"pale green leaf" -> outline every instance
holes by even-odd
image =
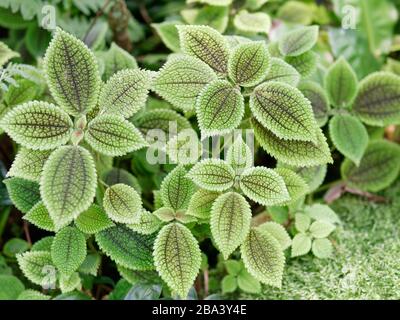
[[[80,266],[78,270],[78,272],[85,274],[96,276],[101,263],[101,257],[99,253],[91,253],[89,254],[88,254],[83,262]]]
[[[299,166],[299,167],[283,164],[284,163],[279,163],[279,167],[285,167],[293,171],[303,178],[303,180],[307,183],[308,187],[308,192],[314,192],[323,182],[325,178],[327,170],[327,166],[325,165],[306,167]]]
[[[42,238],[33,244],[31,248],[31,252],[36,251],[46,251],[51,252],[51,248],[54,238],[54,236],[49,236]]]
[[[242,173],[244,170],[249,168],[253,166],[253,154],[250,148],[243,140],[242,136],[238,135],[233,143],[227,151],[226,155],[226,159],[227,163],[231,165],[238,174]]]
[[[308,186],[306,182],[305,182],[303,178],[293,171],[289,169],[280,167],[281,168],[276,168],[275,170],[283,179],[287,188],[289,194],[290,200],[289,202],[283,202],[283,204],[287,204],[292,203],[299,199],[303,196],[308,193]]]
[[[246,269],[242,269],[239,274],[237,278],[238,287],[243,291],[245,292],[252,293],[260,293],[262,288],[260,282],[251,275]]]
[[[287,56],[284,60],[296,69],[300,75],[304,78],[307,78],[311,76],[316,70],[317,69],[318,55],[312,51],[308,51],[298,56]]]
[[[27,278],[33,283],[48,288],[54,286],[57,279],[57,272],[52,260],[50,252],[44,251],[33,251],[31,252],[27,252],[17,255],[17,259],[19,267],[25,276]]]
[[[300,75],[296,69],[292,66],[280,58],[272,57],[270,63],[270,67],[267,72],[264,81],[274,81],[283,82],[295,87],[297,86],[300,80]]]
[[[10,178],[2,181],[6,186],[8,193],[9,197],[13,203],[16,208],[23,213],[27,213],[34,205],[40,201],[40,197],[39,184],[36,182],[28,180],[21,178],[16,177],[14,178]]]
[[[51,298],[51,297],[40,292],[32,289],[27,289],[20,293],[20,294],[17,299],[18,300],[25,300],[23,301],[32,300],[50,300]]]
[[[68,275],[61,274],[60,277],[59,281],[60,285],[60,289],[62,293],[67,293],[76,290],[80,290],[82,286],[81,280],[78,273],[76,271],[74,274]]]
[[[113,168],[106,171],[103,175],[103,179],[105,183],[109,186],[116,185],[114,184],[122,183],[132,187],[140,194],[141,192],[141,187],[137,178],[131,174],[131,173],[124,169],[118,168]]]
[[[28,79],[21,78],[17,80],[17,84],[9,87],[7,91],[3,95],[4,101],[8,107],[14,106],[31,101],[38,97],[42,93],[42,88],[41,84],[37,81],[32,81]]]
[[[211,213],[211,209],[214,202],[220,194],[219,192],[204,190],[205,189],[200,189],[195,192],[191,198],[188,206],[187,213],[188,214],[201,219],[208,219]]]
[[[268,221],[258,226],[259,229],[265,232],[267,232],[271,235],[278,241],[284,251],[286,249],[291,245],[291,239],[288,233],[284,227],[280,224],[272,221]]]
[[[40,201],[33,207],[31,209],[27,214],[23,216],[23,219],[46,231],[54,232],[55,231],[55,227],[53,222],[47,209],[42,201]]]
[[[234,35],[225,35],[224,37],[226,40],[230,49],[232,50],[238,46],[242,44],[248,43],[252,42],[252,40],[248,38],[242,36]]]
[[[138,222],[133,224],[129,224],[128,227],[138,233],[146,235],[151,234],[157,231],[161,228],[162,224],[162,221],[154,214],[145,210],[143,210],[141,214]]]
[[[279,9],[276,16],[280,19],[293,24],[308,25],[313,21],[314,16],[317,16],[316,10],[313,10],[314,8],[311,3],[305,3],[298,1],[290,1],[292,0],[283,2]]]
[[[311,238],[303,233],[299,233],[294,236],[292,243],[291,257],[295,257],[307,254],[311,249]]]
[[[332,210],[329,206],[317,203],[310,206],[305,207],[305,212],[312,218],[318,221],[322,221],[327,222],[334,224],[336,223],[340,223],[340,220],[336,213]]]
[[[295,218],[295,226],[297,230],[303,233],[306,233],[310,226],[311,222],[311,217],[306,214],[300,213],[296,213]]]
[[[0,67],[1,67],[7,63],[10,60],[16,57],[19,57],[20,55],[19,53],[12,50],[4,43],[2,42],[0,42]]]
[[[234,292],[237,288],[237,280],[235,276],[231,275],[227,275],[222,279],[221,286],[222,291],[225,295],[225,293],[229,293]]]
[[[178,21],[165,21],[161,23],[154,23],[150,25],[155,29],[157,33],[160,37],[165,46],[171,50],[171,51],[176,52],[180,51],[180,47],[178,31],[176,27],[176,25],[184,24],[182,22]]]
[[[315,221],[311,224],[310,229],[310,231],[311,235],[315,238],[325,238],[327,237],[335,230],[335,226],[329,222],[323,221]]]
[[[211,27],[215,29],[221,33],[225,32],[228,25],[229,19],[229,7],[217,6],[205,6],[198,10],[195,16],[193,23],[188,23],[191,24],[202,25],[206,25]]]
[[[174,220],[175,218],[175,210],[169,207],[161,207],[153,212],[154,215],[160,220],[164,222],[169,222]]]
[[[76,227],[82,232],[86,234],[94,234],[99,232],[109,227],[114,226],[114,224],[107,215],[105,211],[99,206],[93,203],[88,209],[83,212],[76,218],[75,223]]]
[[[312,251],[315,256],[322,259],[328,258],[332,256],[333,248],[331,241],[325,238],[321,238],[323,239],[315,239],[312,244]]]
[[[270,16],[263,12],[259,12],[251,13],[246,10],[242,10],[237,14],[235,16],[233,22],[237,30],[247,33],[263,33],[268,34],[272,25]]]
[[[298,56],[310,50],[316,43],[318,38],[319,26],[309,26],[307,27],[301,27],[291,31],[285,34],[280,38],[279,43],[279,49],[282,54],[286,56]]]
[[[182,165],[194,164],[197,163],[202,154],[202,144],[199,139],[195,130],[191,129],[187,129],[180,132],[169,140],[166,147],[167,153],[169,157],[170,163],[176,163]]]
[[[324,126],[327,122],[329,117],[330,107],[328,99],[324,90],[318,83],[310,81],[299,83],[301,84],[297,87],[310,102],[313,110],[314,116],[317,122],[320,127]]]

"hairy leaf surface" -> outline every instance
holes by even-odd
[[[151,234],[155,232],[160,229],[162,225],[162,221],[155,215],[152,213],[145,210],[143,210],[141,214],[138,222],[133,224],[129,224],[128,227],[138,233],[146,235]]]
[[[226,159],[227,163],[231,165],[235,169],[236,173],[240,173],[244,170],[249,168],[253,166],[253,154],[251,150],[247,144],[243,140],[242,136],[240,134],[226,152]]]
[[[282,54],[286,56],[298,56],[308,51],[316,44],[318,36],[319,26],[308,26],[299,28],[298,28],[285,34],[280,38],[279,43],[279,49]]]
[[[280,167],[274,170],[283,178],[289,194],[290,200],[289,202],[283,202],[286,204],[295,202],[297,200],[303,196],[307,193],[308,193],[308,186],[306,182],[305,182],[303,178],[293,171],[289,169]]]
[[[176,25],[180,25],[183,23],[179,21],[165,21],[161,23],[154,23],[150,25],[157,31],[157,32],[165,46],[171,50],[171,51],[176,52],[180,51],[180,47],[178,31],[176,27]]]
[[[75,272],[74,274],[68,275],[61,274],[59,279],[60,289],[62,293],[67,293],[76,290],[81,290],[82,285],[81,280],[79,273]]]
[[[298,71],[292,66],[280,58],[272,57],[270,63],[270,67],[267,72],[264,81],[274,81],[283,82],[295,87],[297,86],[300,80],[300,75]]]
[[[258,228],[259,229],[265,232],[267,232],[271,235],[278,241],[281,246],[282,250],[284,250],[288,248],[291,244],[291,239],[288,233],[284,227],[282,225],[272,221],[268,221],[260,225]]]
[[[200,189],[194,193],[188,205],[187,214],[194,216],[201,219],[207,219],[210,217],[211,211],[212,206],[215,200],[219,197],[220,193],[219,192],[204,190],[206,189]]]
[[[314,192],[323,182],[325,178],[327,170],[327,166],[325,165],[313,166],[306,167],[302,166],[298,166],[298,167],[285,164],[281,163],[278,163],[279,167],[284,167],[289,169],[293,171],[301,177],[307,183],[309,192]]]
[[[55,267],[52,261],[50,252],[44,251],[34,251],[30,252],[27,252],[17,255],[17,259],[19,267],[23,273],[32,283],[45,287],[49,288],[50,286],[55,285],[56,277],[49,276],[49,274]]]
[[[107,215],[105,211],[99,206],[93,203],[89,208],[80,214],[75,221],[76,227],[82,232],[86,234],[94,234],[99,232],[110,227],[114,226],[114,224]]]
[[[315,71],[317,67],[318,57],[318,55],[312,51],[308,51],[298,56],[287,56],[284,60],[296,69],[303,78],[306,78],[311,76]]]
[[[311,103],[315,119],[316,119],[317,123],[320,127],[324,126],[327,123],[330,110],[330,107],[328,99],[324,90],[318,83],[310,81],[300,83],[298,88],[303,94]]]
[[[6,186],[9,196],[15,207],[23,213],[27,213],[34,205],[40,201],[40,197],[39,184],[36,182],[17,177],[13,177],[15,178],[10,178],[3,181]]]
[[[106,184],[110,186],[120,183],[133,187],[140,195],[141,192],[141,187],[137,178],[131,174],[131,173],[124,169],[118,168],[113,168],[106,171],[103,175],[103,179]]]
[[[42,229],[48,231],[53,232],[55,231],[55,227],[53,222],[47,209],[42,201],[40,201],[30,209],[28,213],[23,216],[23,219],[28,221],[38,227]]]

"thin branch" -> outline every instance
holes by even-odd
[[[23,223],[23,227],[25,235],[25,237],[30,247],[31,246],[32,246],[31,236],[30,235],[29,226],[27,221],[24,221]]]

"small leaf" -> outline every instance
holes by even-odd
[[[60,289],[62,293],[65,293],[70,292],[76,290],[80,290],[82,286],[81,280],[78,273],[76,271],[74,274],[68,275],[61,274],[59,281],[60,281]]]
[[[242,10],[237,14],[235,16],[233,22],[235,27],[240,31],[248,33],[263,33],[268,34],[270,30],[271,26],[271,20],[269,15],[263,12],[250,13],[246,10]]]
[[[226,275],[222,280],[221,285],[222,292],[225,294],[234,292],[237,288],[237,280],[235,276],[230,275]]]
[[[83,42],[72,35],[67,33],[59,28],[57,28],[56,32],[46,52],[44,60],[44,67],[47,78],[50,91],[55,100],[65,111],[74,116],[85,114],[95,107],[101,82],[95,57],[89,49]]]
[[[327,123],[330,110],[329,102],[325,92],[323,88],[317,83],[308,81],[301,83],[298,88],[303,94],[311,103],[315,119],[320,127],[324,126]]]
[[[235,177],[235,171],[229,164],[222,160],[218,159],[205,159],[193,166],[193,168],[188,172],[188,177],[192,179],[195,184],[204,189],[211,191],[223,191],[233,186],[234,181]]]
[[[188,24],[197,25],[206,25],[211,27],[221,33],[225,32],[228,25],[229,19],[229,7],[225,6],[226,7],[220,6],[204,6],[196,11],[195,17],[193,23],[188,21]],[[183,16],[183,9],[180,14]]]
[[[321,238],[323,239],[315,239],[312,244],[312,251],[315,256],[321,259],[323,259],[331,257],[333,250],[332,242],[325,238]]]
[[[250,39],[242,36],[234,35],[225,35],[224,37],[226,40],[228,44],[228,45],[231,50],[242,44],[249,43],[253,40]]]
[[[310,103],[299,90],[283,83],[275,82],[266,82],[256,87],[250,98],[250,107],[254,115],[259,122],[270,130],[278,137],[284,139],[291,139],[316,142],[316,122],[314,118],[312,108]]]
[[[21,293],[23,292],[25,288],[23,283],[16,277],[11,275],[4,275],[0,274],[0,300],[16,300]],[[2,44],[0,41],[0,45]],[[1,46],[0,49],[1,50]],[[0,52],[1,55],[1,51]]]
[[[29,243],[26,241],[22,239],[18,238],[11,238],[4,244],[3,249],[3,254],[6,256],[11,258],[15,258],[16,254],[18,254],[27,251],[30,247]]]
[[[287,56],[284,60],[296,69],[300,75],[304,78],[310,77],[315,71],[317,69],[318,55],[312,51],[308,51],[298,56],[293,57],[291,56]]]
[[[342,114],[344,115],[336,115],[330,120],[329,125],[329,131],[331,139],[336,148],[344,155],[354,162],[358,166],[364,153],[368,145],[369,138],[367,130],[361,122],[354,116]]]
[[[329,98],[329,100],[334,107],[341,108],[350,106],[354,99],[357,93],[357,89],[358,83],[357,77],[354,71],[347,61],[343,58],[339,58],[328,70],[325,79],[325,88]]]
[[[32,101],[13,108],[10,112],[5,115],[1,121],[3,130],[14,140],[18,143],[30,149],[41,150],[49,150],[66,143],[69,139],[72,132],[73,123],[67,114],[59,108],[52,104],[41,101]]]
[[[240,177],[240,187],[244,194],[251,199],[263,205],[273,205],[289,200],[289,194],[282,177],[273,170],[265,167],[256,167],[245,170]]]
[[[55,285],[56,279],[56,270],[54,265],[52,261],[50,252],[44,251],[34,251],[32,252],[26,252],[22,254],[17,255],[17,259],[19,267],[25,276],[27,278],[33,283],[41,286],[45,288],[49,288]]]
[[[212,206],[210,223],[212,235],[218,248],[222,252],[224,259],[228,259],[231,253],[243,243],[250,229],[251,213],[249,204],[243,196],[235,192],[231,192],[220,195],[215,201]]]
[[[291,257],[295,257],[307,254],[311,249],[311,238],[308,236],[302,233],[297,233],[299,234],[296,234],[292,241],[292,244]]]
[[[27,213],[34,205],[40,201],[40,197],[39,184],[35,182],[21,178],[16,177],[3,180],[3,183],[6,185],[9,196],[15,207],[23,213]]]
[[[179,223],[170,223],[162,228],[158,235],[154,245],[154,261],[157,271],[161,277],[168,285],[175,292],[182,298],[186,298],[191,287],[199,271],[201,262],[201,253],[197,241],[188,228]]]
[[[214,202],[220,194],[219,192],[204,190],[205,189],[200,189],[194,193],[188,205],[187,214],[202,219],[209,219],[211,212],[211,208]]]
[[[280,244],[273,236],[268,233],[253,227],[248,234],[247,238],[241,247],[241,253],[244,264],[249,273],[259,281],[265,284],[280,288],[281,287],[283,271],[285,262],[285,258]]]
[[[169,222],[174,220],[175,218],[175,212],[172,208],[166,207],[161,207],[153,212],[154,215],[160,220],[164,222]]]
[[[280,38],[279,43],[279,49],[282,55],[289,56],[298,56],[310,50],[316,43],[318,38],[319,26],[309,26],[305,27],[298,28],[285,34]]]
[[[237,278],[238,286],[242,291],[249,293],[260,293],[262,288],[260,282],[251,275],[246,269],[242,269],[239,274]]]
[[[287,63],[283,60],[279,58],[273,57],[270,62],[270,67],[266,74],[264,81],[272,81],[283,82],[296,88],[300,80],[300,75],[294,67]]]
[[[289,202],[283,202],[283,204],[290,204],[301,198],[303,196],[308,192],[308,186],[304,180],[303,178],[293,171],[289,169],[280,167],[274,170],[283,178],[289,194],[290,200]]]
[[[151,234],[157,231],[161,228],[162,224],[162,222],[156,215],[145,210],[143,210],[142,214],[141,212],[140,218],[138,222],[133,224],[129,224],[128,227],[138,233],[145,235]]]
[[[20,55],[19,53],[11,50],[5,43],[1,42],[0,43],[0,67],[1,67],[7,63],[10,60],[16,57],[19,57]]]
[[[200,129],[203,137],[219,134],[227,133],[239,126],[244,114],[244,99],[239,90],[225,80],[216,80],[208,85],[201,91],[196,103],[196,111]]]
[[[4,101],[8,107],[12,106],[16,106],[33,100],[41,94],[42,89],[40,83],[31,81],[32,80],[22,78],[17,80],[17,84],[9,87],[7,91],[3,95]]]
[[[307,232],[310,226],[311,222],[311,220],[309,216],[305,214],[301,213],[297,213],[295,216],[295,225],[296,229],[300,232],[305,233]]]
[[[312,218],[318,221],[328,222],[333,224],[338,223],[340,223],[340,220],[336,213],[328,206],[326,205],[316,203],[310,206],[305,207],[304,211]]]
[[[96,276],[101,263],[101,258],[100,254],[96,253],[91,253],[89,254],[88,254],[83,262],[80,266],[78,270],[81,273]]]
[[[272,221],[269,221],[262,224],[258,227],[261,231],[267,232],[271,235],[278,241],[281,246],[282,250],[284,250],[288,248],[291,244],[291,239],[285,228],[282,225]]]
[[[171,51],[176,52],[180,51],[180,47],[179,38],[178,32],[176,26],[177,25],[183,24],[182,22],[178,21],[165,21],[161,23],[154,23],[150,25],[155,29],[157,33],[160,37],[165,46],[171,50]]]
[[[238,261],[234,260],[228,260],[224,262],[225,264],[226,269],[229,275],[237,276],[238,275],[240,271],[244,270],[244,267],[242,263]]]
[[[87,131],[85,135],[85,139],[96,151],[109,156],[121,156],[139,149],[147,145],[140,131],[132,124],[119,115],[102,115],[97,117],[89,123]]]
[[[46,251],[51,252],[51,248],[54,238],[54,236],[49,236],[42,238],[33,244],[31,248],[31,252],[36,251]]]
[[[51,250],[51,254],[52,260],[56,266],[59,271],[64,275],[69,276],[73,274],[79,267],[83,262],[85,258],[87,253],[86,246],[86,242],[84,234],[74,227],[66,227],[59,231],[56,235],[52,244]]]
[[[243,140],[242,136],[238,135],[234,142],[229,148],[226,154],[226,159],[227,163],[231,165],[235,169],[236,173],[241,174],[244,170],[253,167],[253,154],[251,150],[247,144]]]
[[[47,209],[42,201],[40,201],[33,207],[31,209],[23,218],[38,227],[42,229],[48,231],[53,232],[55,231],[55,227],[53,222]]]
[[[86,234],[95,234],[109,227],[115,226],[114,224],[107,215],[105,211],[99,206],[93,203],[88,209],[83,212],[76,218],[75,223],[76,227],[82,232]]]
[[[324,238],[328,237],[331,232],[335,229],[335,226],[329,222],[321,221],[315,221],[311,224],[310,229],[310,231],[311,235],[315,238]]]
[[[323,182],[325,178],[327,170],[327,166],[325,165],[314,166],[308,167],[297,167],[283,164],[279,163],[279,166],[288,168],[296,173],[303,178],[303,180],[307,183],[308,187],[308,192],[314,192]]]
[[[171,138],[168,142],[166,148],[171,163],[176,163],[182,165],[194,164],[198,162],[202,154],[202,145],[197,135],[196,131],[192,129],[187,129],[189,130],[184,130],[179,133]]]

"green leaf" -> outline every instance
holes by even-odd
[[[278,163],[280,167],[285,167],[290,169],[296,173],[303,178],[303,180],[307,183],[308,187],[308,192],[314,192],[323,182],[324,181],[327,170],[327,166],[325,165],[306,167],[298,167],[287,165],[282,164]]]
[[[162,224],[162,221],[154,214],[145,210],[143,210],[141,214],[138,222],[133,224],[129,224],[128,227],[138,233],[145,235],[151,234],[157,231],[161,228]]]
[[[44,251],[33,251],[17,255],[17,259],[19,266],[25,277],[29,279],[32,283],[48,288],[54,286],[57,279],[56,274],[56,270],[52,260],[50,252]]]
[[[303,178],[293,171],[289,169],[280,167],[274,170],[283,178],[289,194],[290,200],[289,202],[283,202],[283,204],[290,204],[301,198],[303,196],[308,193],[308,186],[304,180]]]
[[[242,44],[248,43],[252,42],[252,40],[246,37],[235,35],[224,35],[224,37],[226,40],[231,51],[232,50]]]
[[[321,238],[323,239],[315,239],[312,244],[312,251],[315,256],[321,259],[323,259],[331,257],[333,250],[332,242],[325,238]]]
[[[11,238],[4,244],[3,249],[3,254],[8,257],[15,258],[16,254],[18,254],[27,251],[30,247],[29,243],[26,241],[22,239],[18,238]]]
[[[260,293],[262,288],[260,282],[253,277],[247,270],[243,269],[237,278],[238,287],[243,291],[249,293]]]
[[[162,228],[158,235],[154,245],[154,261],[157,271],[161,277],[173,291],[177,293],[181,298],[185,299],[199,271],[201,262],[201,253],[197,241],[188,228],[179,223],[170,223]]]
[[[71,276],[79,267],[83,262],[85,258],[87,253],[86,246],[86,242],[84,234],[75,227],[65,227],[57,233],[52,244],[51,250],[51,254],[52,260],[57,268],[63,275],[67,276]]]
[[[202,219],[209,219],[211,212],[211,208],[214,202],[220,194],[219,192],[204,190],[205,189],[200,189],[194,193],[190,200],[187,211],[187,214]]]
[[[317,82],[307,81],[302,83],[297,87],[310,102],[313,110],[314,116],[319,126],[322,127],[327,123],[330,110],[329,102],[327,97],[325,91]]]
[[[56,102],[68,113],[75,116],[85,114],[95,107],[101,82],[95,57],[85,44],[72,35],[67,33],[59,28],[57,30],[46,52],[44,60],[44,67],[47,78],[50,91]]]
[[[46,231],[54,232],[55,231],[55,227],[53,221],[50,216],[50,214],[42,201],[39,201],[36,205],[32,207],[30,211],[25,215],[24,215],[23,219]]]
[[[65,146],[59,148],[51,154],[44,167],[41,179],[41,194],[43,202],[48,210],[57,230],[68,224],[82,212],[88,208],[92,202],[95,195],[97,178],[94,162],[92,157],[87,150],[79,146]]]
[[[317,67],[318,55],[312,51],[308,51],[296,57],[289,56],[285,57],[285,61],[295,68],[302,77],[305,78],[310,77],[315,71]]]
[[[16,300],[20,294],[24,291],[25,288],[23,283],[16,277],[11,275],[0,275],[0,300]]]
[[[285,258],[280,244],[273,236],[266,232],[255,228],[252,228],[248,234],[247,238],[241,247],[241,253],[244,264],[248,272],[254,277],[261,282],[279,288],[281,287],[283,271],[285,262]]]
[[[83,212],[76,218],[75,223],[76,227],[82,232],[86,234],[95,234],[107,228],[114,226],[114,224],[107,215],[105,211],[99,206],[93,203],[88,209]]]
[[[195,190],[193,182],[188,178],[186,176],[187,172],[183,166],[178,166],[165,177],[161,185],[161,195],[163,203],[165,206],[175,209],[173,210],[186,209],[193,194]]]
[[[383,189],[389,186],[398,176],[400,168],[400,147],[393,143],[382,140],[377,140],[370,142],[358,167],[348,159],[343,162],[341,168],[341,172],[342,176],[350,186],[362,189],[363,190],[375,192]]]
[[[39,57],[43,56],[48,46],[51,39],[51,35],[49,31],[34,23],[28,27],[24,40],[26,47],[31,55],[35,57]]]
[[[349,64],[345,59],[341,57],[329,68],[324,81],[327,94],[332,105],[338,108],[341,108],[350,106],[354,99],[357,93],[358,80],[356,75],[352,68]]]
[[[49,236],[42,238],[33,244],[31,248],[31,252],[38,251],[46,251],[50,252],[51,250],[52,243],[54,239],[54,236]]]
[[[288,248],[291,244],[291,239],[288,233],[284,227],[280,224],[272,221],[269,221],[262,224],[258,227],[261,231],[267,232],[271,235],[278,241],[281,246],[282,250],[284,250]]]
[[[311,239],[309,236],[302,233],[299,233],[294,236],[292,243],[291,257],[295,257],[307,254],[311,249]]]
[[[19,57],[20,55],[19,53],[12,50],[4,43],[2,42],[0,42],[0,67],[1,67],[7,63],[10,60],[16,57]]]
[[[358,166],[364,153],[368,145],[369,140],[368,133],[366,129],[359,119],[353,116],[343,114],[345,115],[336,115],[330,120],[329,125],[329,131],[331,139],[336,148],[344,155],[354,162]]]
[[[226,159],[227,163],[231,165],[238,174],[242,173],[246,169],[253,167],[253,154],[251,150],[247,144],[243,140],[242,136],[238,135],[234,142],[229,148],[226,154]]]
[[[245,87],[251,87],[256,85],[264,79],[270,66],[270,56],[267,47],[263,41],[253,41],[253,42],[241,44],[235,47],[228,60],[228,72],[229,76],[235,83]]]
[[[306,233],[307,232],[309,228],[311,223],[311,219],[308,215],[301,213],[296,213],[295,218],[295,226],[298,231],[302,233]]]
[[[234,181],[235,177],[235,172],[233,168],[226,162],[222,160],[218,159],[205,159],[194,165],[192,169],[188,172],[188,177],[192,179],[195,184],[204,189],[211,191],[223,191],[233,186]]]
[[[107,189],[104,195],[103,202],[103,206],[109,218],[110,218],[116,222],[129,224],[130,223],[136,223],[139,221],[142,210],[142,201],[140,196],[135,189],[127,185],[123,184],[115,184]]]
[[[121,276],[125,279],[131,284],[143,283],[146,284],[157,284],[161,282],[160,278],[155,270],[144,270],[146,271],[139,270],[135,270],[129,269],[119,265],[117,265],[118,272],[119,272]]]
[[[124,169],[118,168],[113,168],[106,171],[103,175],[103,179],[105,183],[109,186],[112,186],[119,183],[122,183],[132,187],[140,194],[141,192],[141,187],[137,178],[131,174],[131,173]]]
[[[231,275],[227,275],[222,279],[221,286],[221,287],[223,294],[230,293],[234,292],[237,288],[237,280],[235,276]]]
[[[171,138],[168,142],[166,148],[169,159],[172,163],[176,163],[182,165],[194,164],[198,162],[199,159],[202,154],[202,145],[197,135],[196,131],[192,129],[188,129],[181,132]]]
[[[110,115],[106,114],[97,117],[89,123],[88,128],[85,134],[85,139],[96,151],[109,156],[121,156],[142,148],[147,145],[147,144],[139,130],[132,124],[121,116],[117,115]]]
[[[264,12],[260,12],[250,13],[246,10],[242,10],[237,14],[235,16],[233,22],[237,30],[247,33],[263,33],[268,34],[272,25],[270,16]]]
[[[202,25],[206,25],[211,27],[215,29],[221,33],[225,32],[228,25],[229,19],[229,7],[217,6],[204,6],[196,12],[195,17],[193,23],[188,24]],[[182,10],[181,13],[182,15]]]
[[[188,5],[189,4],[194,3],[200,3],[207,4],[211,6],[229,6],[232,2],[234,0],[187,0]]]
[[[124,225],[118,225],[102,231],[95,235],[96,241],[100,248],[104,252],[115,262],[127,268],[139,270],[149,270],[154,268],[153,257],[152,258],[153,245],[155,237],[152,235],[142,235],[132,230],[128,227]]]
[[[99,100],[99,104],[101,108],[101,112],[108,114],[115,114],[123,116],[125,118],[129,118],[142,108],[145,105],[148,93],[151,83],[150,73],[146,70],[134,69],[125,69],[127,70],[122,70],[113,75],[102,88],[101,94]]]
[[[227,74],[227,68],[229,52],[228,45],[224,37],[219,32],[212,28],[207,26],[185,25],[178,25],[177,27],[179,35],[181,48],[184,53],[196,57],[204,62],[217,72],[223,74]]]
[[[100,254],[96,253],[91,253],[89,254],[88,254],[83,262],[80,266],[78,270],[81,273],[96,276],[101,263],[101,258]]]
[[[307,27],[301,27],[287,33],[282,36],[279,41],[279,49],[282,55],[287,56],[298,56],[310,50],[316,43],[318,38],[319,26],[309,26]]]
[[[270,61],[270,67],[266,74],[264,81],[274,81],[286,83],[291,86],[296,87],[300,80],[300,75],[298,71],[292,66],[280,58],[272,57]]]
[[[328,237],[333,230],[335,230],[335,226],[329,222],[323,221],[314,221],[311,225],[310,227],[310,231],[311,235],[315,238],[324,238]]]
[[[369,125],[378,126],[385,126],[389,124],[393,124],[400,123],[400,77],[386,72],[377,72],[372,74],[371,74],[362,80],[359,85],[359,90],[353,105],[353,109],[358,117],[364,122]]]
[[[225,80],[216,80],[207,85],[201,92],[196,102],[196,111],[200,129],[203,137],[227,133],[239,126],[244,114],[244,99],[239,90],[227,81]]]
[[[50,296],[42,294],[41,292],[35,290],[29,289],[22,291],[18,297],[17,300],[50,300],[51,298]]]
[[[176,214],[174,210],[172,208],[168,207],[161,207],[153,212],[154,215],[160,220],[164,222],[169,222],[174,220],[176,216]]]
[[[310,103],[299,90],[286,84],[278,82],[266,82],[256,87],[253,92],[250,98],[250,107],[254,115],[259,122],[270,130],[278,137],[284,139],[308,141],[317,142],[316,128],[317,124],[314,118],[312,108]]]
[[[231,253],[243,243],[250,229],[250,224],[252,215],[249,204],[243,196],[235,192],[230,192],[221,195],[216,199],[212,206],[210,223],[212,235],[219,250],[222,252],[224,259],[228,259]]]
[[[318,221],[328,222],[333,224],[338,223],[340,223],[340,220],[336,213],[332,210],[329,206],[317,203],[310,206],[305,207],[304,211],[312,218]]]
[[[197,97],[202,89],[209,83],[217,79],[217,76],[209,66],[200,60],[194,57],[178,55],[169,59],[166,63],[160,70],[153,84],[153,90],[159,95],[177,108],[185,110],[192,110],[195,104]]]
[[[21,178],[16,177],[14,178],[10,178],[3,181],[7,188],[8,193],[11,200],[16,208],[23,213],[27,213],[36,203],[40,201],[40,197],[39,184],[35,182]]]
[[[32,101],[14,108],[4,116],[1,121],[3,130],[14,140],[18,143],[28,148],[38,150],[49,150],[64,144],[68,141],[72,132],[72,128],[73,124],[68,115],[55,105],[44,102]]]
[[[16,106],[33,100],[41,94],[42,88],[41,84],[37,82],[32,81],[28,79],[21,78],[17,80],[16,84],[9,87],[7,91],[3,95],[3,99],[7,106]]]
[[[241,270],[245,269],[244,268],[243,264],[241,262],[234,260],[228,260],[224,262],[225,264],[225,266],[229,275],[237,276]]]
[[[257,141],[259,142],[262,148],[275,158],[287,164],[306,167],[319,165],[333,162],[327,142],[325,137],[320,129],[317,129],[317,136],[318,140],[316,144],[308,141],[284,140],[279,138],[270,131],[262,126],[259,122],[252,118],[252,124]]]
[[[180,47],[179,38],[178,32],[176,26],[177,25],[183,24],[182,22],[178,21],[165,21],[161,23],[154,23],[150,25],[155,29],[157,33],[160,37],[165,46],[171,50],[171,51],[176,52],[180,51]]]
[[[285,1],[279,8],[277,15],[278,18],[287,22],[294,24],[305,25],[310,25],[313,20],[315,14],[313,4],[309,3],[305,3],[298,1]]]
[[[78,273],[76,271],[74,274],[68,275],[61,274],[60,277],[59,281],[60,285],[60,289],[62,293],[67,293],[76,290],[81,290],[82,285],[81,280]]]
[[[290,199],[289,194],[282,177],[273,170],[265,167],[256,167],[245,170],[241,175],[239,185],[244,194],[251,199],[263,205],[274,205]]]

